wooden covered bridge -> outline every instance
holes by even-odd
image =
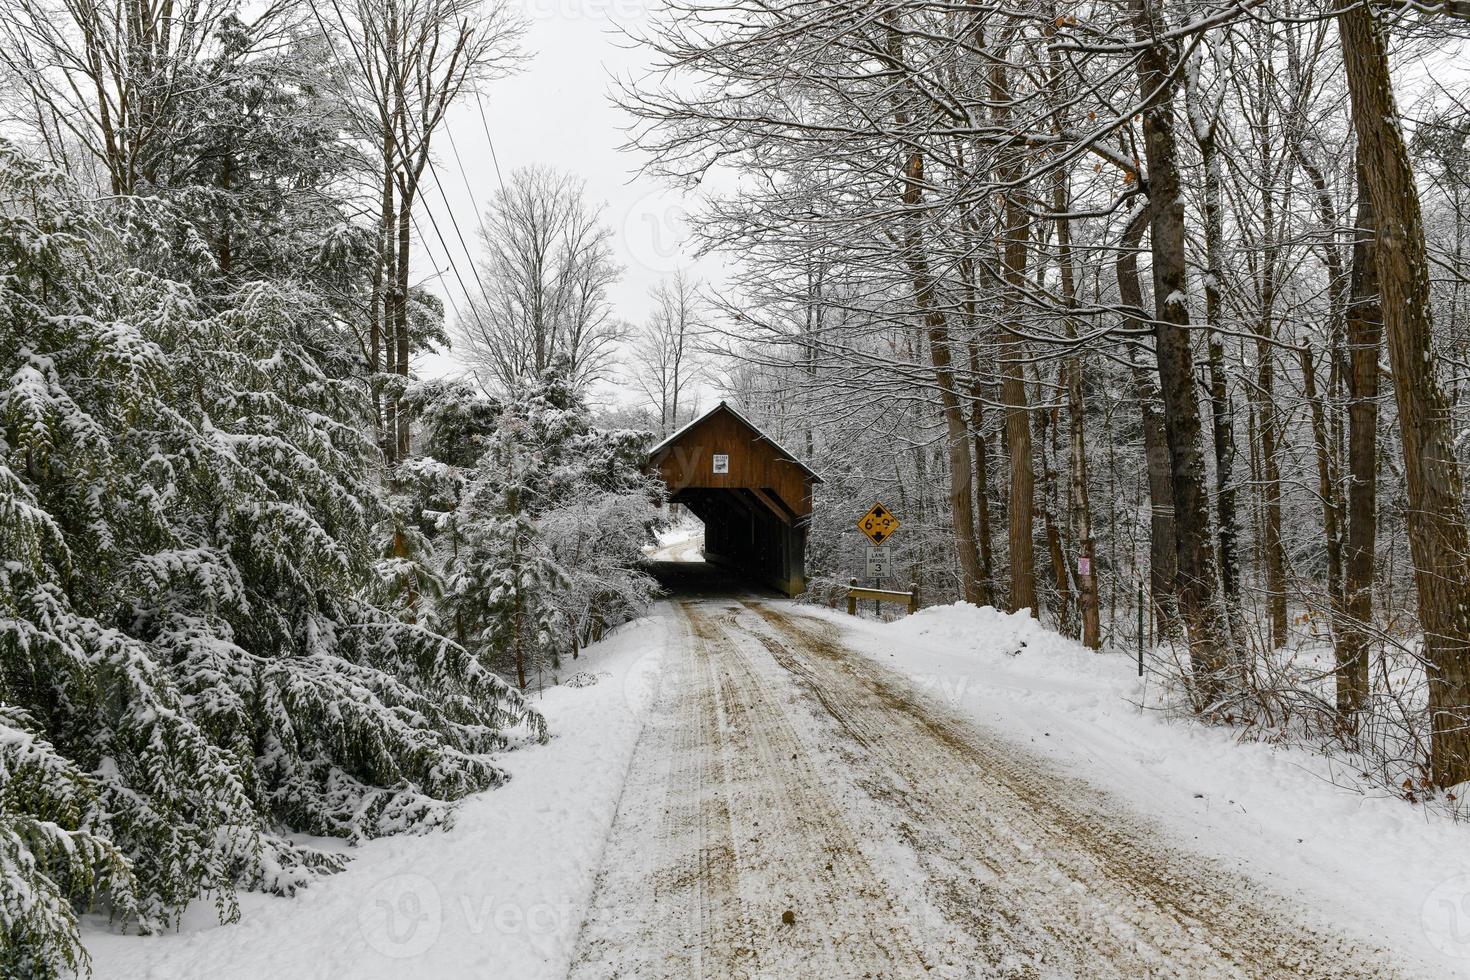
[[[661,475],[672,502],[686,506],[705,524],[705,559],[732,568],[750,579],[792,596],[805,589],[805,557],[807,530],[812,514],[813,489],[820,477],[723,401],[717,406],[671,435],[650,450],[648,469]]]

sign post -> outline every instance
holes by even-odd
[[[873,588],[881,588],[881,578],[891,572],[889,548],[885,544],[902,523],[880,502],[876,502],[858,522],[858,527],[872,543],[866,550],[867,573],[873,580]],[[880,601],[875,598],[875,611],[881,615]]]

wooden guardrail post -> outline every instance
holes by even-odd
[[[908,614],[912,615],[918,611],[920,598],[919,586],[917,582],[911,582],[910,589],[910,597],[908,605]]]
[[[848,615],[857,616],[857,599],[855,593],[851,590],[857,587],[858,583],[857,578],[850,578],[850,588],[848,596],[847,609]]]

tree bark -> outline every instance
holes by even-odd
[[[1059,405],[1041,406],[1037,414],[1043,474],[1042,511],[1044,534],[1053,570],[1059,633],[1076,638],[1077,634],[1072,615],[1074,603],[1070,575],[1058,513],[1059,485],[1055,462],[1058,448]],[[1043,398],[1039,391],[1035,400],[1039,406]]]
[[[1206,315],[1206,346],[1215,476],[1216,517],[1222,594],[1232,626],[1232,636],[1239,641],[1241,612],[1239,591],[1237,491],[1233,476],[1236,453],[1232,402],[1228,390],[1223,344],[1219,330],[1225,270],[1223,251],[1224,232],[1221,166],[1213,119],[1207,132],[1197,136],[1203,164],[1206,271],[1203,281]]]
[[[1167,440],[1158,387],[1152,369],[1130,357],[1130,364],[1140,409],[1150,504],[1150,589],[1158,631],[1166,636],[1176,632],[1177,606],[1175,599],[1177,559],[1173,504],[1173,488]],[[1138,210],[1125,228],[1116,265],[1116,274],[1120,301],[1124,308],[1142,313],[1144,300],[1137,265],[1138,249],[1149,222],[1149,210]],[[1145,328],[1145,321],[1135,316],[1127,316],[1123,327],[1137,331]]]
[[[1272,249],[1268,246],[1263,262],[1266,267],[1263,295],[1262,317],[1258,324],[1256,345],[1257,369],[1255,392],[1259,425],[1263,519],[1261,544],[1265,578],[1266,603],[1272,648],[1282,648],[1287,642],[1287,595],[1284,548],[1282,537],[1281,481],[1278,443],[1281,432],[1276,410],[1274,388],[1274,327],[1271,307],[1274,297]]]
[[[1324,400],[1317,388],[1315,359],[1310,341],[1304,341],[1298,348],[1304,384],[1304,393],[1309,409],[1318,475],[1318,488],[1323,506],[1323,525],[1327,564],[1327,587],[1331,619],[1336,636],[1336,622],[1341,612],[1341,585],[1339,575],[1341,564],[1341,548],[1339,514],[1336,504],[1337,473],[1329,439]]]
[[[1376,546],[1377,433],[1382,311],[1379,303],[1377,269],[1376,220],[1364,177],[1360,169],[1349,301],[1344,314],[1349,356],[1348,461],[1351,480],[1348,492],[1343,616],[1336,632],[1337,709],[1347,729],[1356,730],[1356,717],[1366,706],[1370,688],[1368,625],[1372,618],[1372,588]]]
[[[1084,404],[1081,357],[1075,354],[1066,360],[1063,371],[1067,395],[1069,427],[1070,483],[1068,492],[1072,527],[1080,559],[1076,573],[1081,638],[1084,645],[1092,649],[1100,649],[1100,603],[1094,558],[1095,542],[1093,537],[1088,494]],[[1065,322],[1068,339],[1077,338],[1076,322],[1071,313],[1076,307],[1077,288],[1073,257],[1070,219],[1066,216],[1071,206],[1067,171],[1058,169],[1053,188],[1053,210],[1058,214],[1057,225],[1058,265],[1061,279],[1063,300],[1069,312]],[[1062,572],[1071,573],[1069,563]]]
[[[400,190],[398,229],[397,277],[394,293],[394,328],[396,355],[393,372],[406,380],[409,373],[410,345],[408,318],[408,299],[410,279],[411,233],[411,220],[415,197],[416,180],[410,179]],[[400,400],[396,412],[396,443],[395,460],[407,459],[411,451],[411,430],[409,412],[405,403]]]
[[[1218,594],[1214,550],[1209,527],[1199,405],[1194,386],[1194,367],[1189,335],[1184,207],[1178,170],[1174,102],[1174,56],[1169,43],[1157,36],[1155,21],[1160,6],[1150,0],[1131,0],[1139,39],[1149,43],[1140,54],[1138,72],[1145,103],[1143,126],[1151,220],[1151,244],[1156,314],[1155,337],[1173,489],[1178,601],[1187,632],[1193,671],[1203,707],[1208,707],[1224,692],[1232,660],[1227,618]]]
[[[1256,383],[1254,388],[1259,426],[1263,520],[1261,542],[1270,637],[1272,648],[1281,648],[1287,643],[1287,602],[1286,559],[1282,535],[1282,498],[1279,445],[1284,431],[1278,417],[1275,395],[1275,309],[1279,252],[1277,241],[1274,185],[1275,171],[1271,159],[1266,68],[1258,65],[1256,70],[1260,88],[1258,98],[1262,114],[1255,124],[1259,134],[1259,170],[1257,176],[1262,188],[1261,243],[1259,294],[1259,315],[1256,332]]]
[[[939,305],[921,224],[924,177],[924,157],[918,146],[903,146],[900,173],[902,184],[904,262],[909,272],[915,304],[921,316],[929,344],[930,359],[946,425],[946,447],[949,463],[949,499],[963,594],[966,600],[979,605],[982,600],[980,566],[971,493],[972,465],[970,438],[954,373],[947,316]],[[896,28],[897,11],[888,11],[883,15],[889,28],[886,39],[891,66],[897,71],[904,71],[903,37]],[[910,120],[908,92],[895,94],[894,121],[900,131],[906,128]]]
[[[1376,220],[1377,260],[1385,341],[1389,354],[1403,448],[1408,504],[1406,522],[1418,596],[1428,682],[1431,723],[1430,780],[1445,788],[1470,778],[1470,570],[1461,473],[1453,451],[1449,404],[1435,374],[1431,351],[1432,321],[1424,228],[1418,194],[1393,95],[1385,35],[1369,7],[1337,0],[1340,34],[1362,171]]]
[[[949,497],[964,597],[977,605],[983,601],[980,585],[981,575],[970,486],[972,475],[970,436],[959,397],[953,368],[947,318],[936,302],[935,287],[917,211],[922,199],[923,157],[917,152],[910,152],[903,171],[905,216],[904,221],[905,263],[909,269],[915,303],[922,317],[947,432],[946,446],[949,462]]]
[[[1010,610],[1030,609],[1033,616],[1039,615],[1034,552],[1035,476],[1030,414],[1027,401],[1024,368],[1026,353],[1019,322],[1021,297],[1025,288],[1030,215],[1014,189],[1003,193],[1004,240],[1002,246],[1006,316],[1000,344],[1001,390],[1010,472],[1008,503],[1008,539],[1011,575]],[[997,52],[990,69],[989,89],[995,126],[1002,131],[1009,126],[1010,100],[1009,83],[1003,49]],[[1013,160],[1006,159],[997,170],[997,181],[1003,186],[1012,185],[1021,173]]]
[[[984,431],[983,391],[979,376],[977,342],[972,339],[968,346],[971,378],[971,414],[970,423],[973,445],[973,462],[975,477],[975,495],[977,513],[982,601],[987,604],[995,604],[994,587],[994,565],[988,470],[988,441]]]

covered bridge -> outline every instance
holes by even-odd
[[[820,477],[723,401],[719,405],[671,435],[649,451],[648,470],[661,475],[673,502],[686,506],[705,524],[705,557],[791,596],[804,590],[806,537],[812,513],[813,489]]]

